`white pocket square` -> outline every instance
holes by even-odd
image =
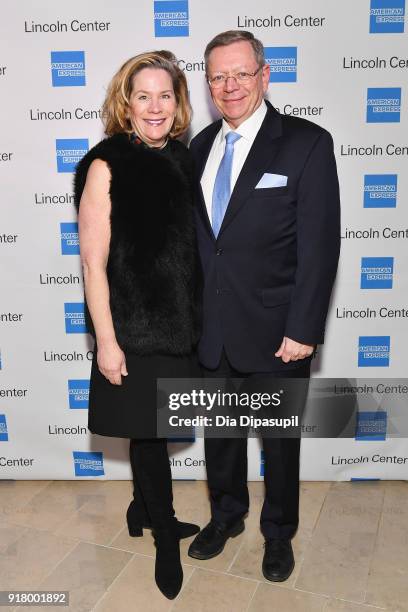
[[[287,185],[288,177],[283,175],[275,174],[265,173],[262,177],[258,183],[255,188],[258,189],[267,188],[282,187]]]

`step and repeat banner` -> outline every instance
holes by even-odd
[[[205,80],[203,56],[205,45],[215,34],[228,29],[248,29],[263,41],[271,71],[268,98],[281,112],[314,121],[333,133],[342,194],[342,247],[341,260],[327,324],[326,344],[320,348],[313,364],[313,377],[351,381],[364,400],[354,439],[303,439],[300,476],[305,480],[400,479],[408,478],[408,439],[390,437],[387,422],[388,395],[375,380],[403,378],[407,373],[408,317],[407,282],[408,226],[407,203],[408,185],[408,54],[405,0],[274,0],[219,2],[215,0],[93,0],[56,3],[51,0],[3,2],[0,26],[0,81],[2,108],[0,119],[0,258],[1,264],[0,335],[0,478],[18,479],[130,478],[127,440],[92,436],[86,429],[92,342],[85,328],[83,313],[83,289],[76,218],[72,192],[73,171],[78,160],[104,136],[99,111],[111,76],[126,59],[145,50],[171,49],[176,55],[188,81],[194,114],[189,139],[216,117]],[[171,460],[174,478],[205,479],[203,440],[186,440],[171,444]],[[263,463],[259,440],[249,439],[249,479],[262,479]],[[371,379],[372,392],[365,393],[362,379]],[[404,397],[408,387],[401,385],[398,392]],[[111,406],[113,419],[121,406]]]

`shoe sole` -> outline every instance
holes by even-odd
[[[221,548],[215,552],[210,555],[201,555],[198,553],[192,553],[188,552],[188,556],[200,560],[208,560],[215,557],[223,552],[225,546],[229,538],[233,538],[237,536],[243,532],[245,528],[245,524],[241,524],[235,528],[228,533],[228,536]]]
[[[286,576],[282,577],[278,577],[274,578],[271,577],[266,574],[263,568],[262,569],[263,576],[269,581],[274,582],[283,582],[287,580],[290,576],[292,573],[295,566],[295,564],[294,562],[289,572]]]
[[[128,527],[128,532],[130,537],[142,537],[143,535],[143,529],[147,529],[152,530],[152,526],[143,525],[143,527],[137,528],[132,528]],[[180,533],[180,540],[189,538],[194,536],[198,534],[200,530],[198,527],[194,532],[187,535],[181,535]]]

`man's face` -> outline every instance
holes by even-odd
[[[270,68],[266,64],[257,74],[244,84],[239,84],[235,78],[229,78],[218,88],[210,87],[210,92],[215,105],[232,128],[236,128],[251,115],[259,106],[268,87]],[[252,73],[259,69],[253,48],[248,41],[237,41],[229,45],[215,48],[211,51],[208,61],[208,77],[211,78],[218,74],[230,75],[242,72]]]

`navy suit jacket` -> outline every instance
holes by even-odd
[[[267,113],[237,180],[217,240],[213,234],[206,208],[200,182],[215,137],[221,127],[221,119],[210,125],[193,139],[190,146],[196,169],[196,218],[199,250],[204,276],[203,309],[203,332],[199,347],[199,359],[209,369],[217,368],[223,346],[233,367],[242,372],[276,372],[301,366],[305,360],[286,363],[274,356],[285,336],[304,344],[323,344],[326,315],[338,262],[340,243],[340,210],[338,181],[332,138],[325,129],[307,120],[279,114],[268,101]],[[286,187],[254,189],[265,172],[288,176]]]

